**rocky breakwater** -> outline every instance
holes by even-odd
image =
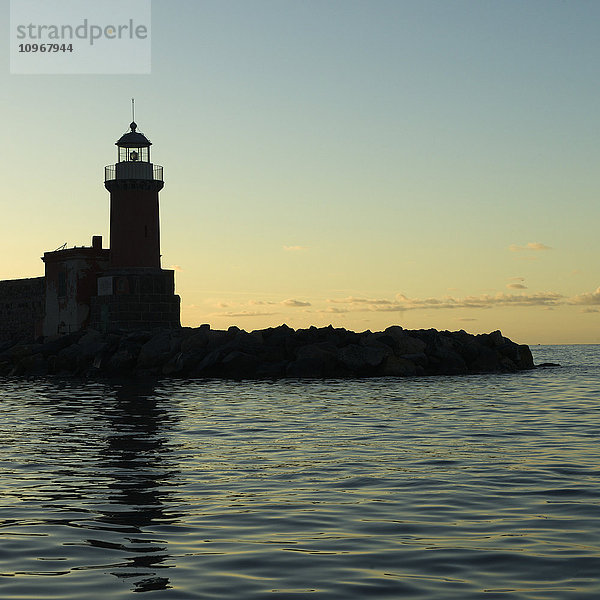
[[[514,372],[535,367],[528,346],[516,344],[497,331],[488,334],[472,335],[463,331],[405,330],[397,325],[380,332],[367,331],[359,333],[332,327],[293,330],[287,325],[249,332],[233,327],[226,330],[212,330],[207,324],[196,328],[186,328],[148,332],[142,331],[104,334],[91,330],[76,333],[37,343],[23,344],[6,343],[0,347],[0,375],[117,376],[129,375],[193,378],[265,379],[282,378],[337,378],[440,375],[499,372]]]

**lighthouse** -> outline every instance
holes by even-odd
[[[105,167],[105,187],[110,193],[110,268],[124,268],[131,267],[160,269],[159,195],[159,191],[164,187],[162,166],[154,165],[150,162],[150,142],[145,135],[137,131],[137,123],[131,122],[130,130],[115,143],[118,149],[117,164]]]
[[[180,327],[180,297],[175,294],[174,271],[161,268],[160,240],[159,193],[164,188],[163,167],[152,163],[150,157],[151,141],[137,129],[137,124],[133,121],[126,132],[117,141],[117,163],[105,167],[104,185],[110,195],[110,230],[109,267],[97,276],[97,296],[91,299],[91,327],[101,331],[114,331]]]

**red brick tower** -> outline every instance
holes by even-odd
[[[105,168],[105,187],[110,193],[110,262],[111,268],[137,267],[142,268],[160,268],[159,197],[159,192],[164,186],[161,166],[150,163],[150,149],[151,143],[143,134],[136,131],[137,127],[136,122],[131,122],[130,129],[116,143],[118,150],[118,162]]]

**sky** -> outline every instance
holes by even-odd
[[[8,38],[1,51],[2,189],[0,228],[0,280],[43,275],[42,253],[60,247],[90,245],[92,234],[108,240],[109,196],[103,185],[104,166],[116,162],[115,142],[129,127],[134,96],[138,129],[152,141],[152,161],[164,167],[165,188],[160,193],[162,266],[176,270],[176,288],[182,299],[182,324],[251,330],[285,323],[294,328],[331,325],[360,331],[398,325],[408,329],[432,328],[482,333],[500,329],[505,336],[525,344],[600,343],[599,198],[600,2],[593,1],[518,0],[152,0],[151,74],[18,75],[10,73]],[[0,0],[0,19],[8,32],[11,3]]]

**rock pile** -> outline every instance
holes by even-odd
[[[249,332],[233,327],[225,330],[212,330],[207,324],[196,328],[184,328],[151,332],[101,333],[92,330],[66,335],[40,343],[0,345],[0,375],[120,376],[125,375],[197,378],[263,379],[284,378],[338,378],[466,374],[470,373],[511,372],[534,368],[533,359],[528,346],[516,344],[497,331],[488,334],[474,335],[462,331],[406,330],[396,325],[379,332],[366,331],[358,333],[341,328],[325,327],[293,330],[287,325]]]

